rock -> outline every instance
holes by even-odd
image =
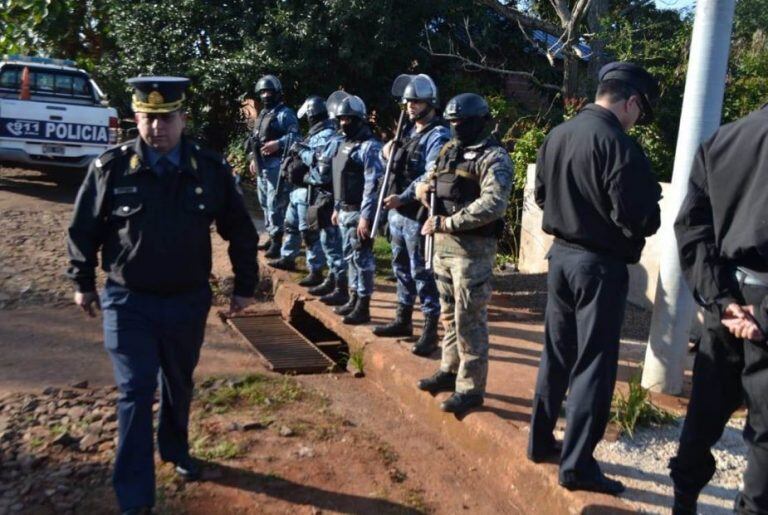
[[[52,386],[48,386],[42,391],[43,395],[50,396],[55,396],[59,393],[60,389]]]
[[[56,437],[51,443],[55,445],[59,445],[63,447],[70,447],[78,444],[78,440],[70,435],[68,432],[64,432]]]
[[[282,426],[279,430],[279,435],[285,437],[289,437],[294,436],[294,432],[290,427],[286,426]]]
[[[81,451],[88,451],[92,450],[99,444],[100,440],[99,435],[92,433],[88,433],[79,441],[79,447]]]
[[[89,385],[89,381],[87,380],[82,380],[69,385],[73,388],[82,389],[87,389]]]
[[[315,454],[314,450],[310,447],[306,446],[302,446],[298,449],[297,454],[298,458],[312,458],[316,455]]]
[[[68,409],[67,416],[73,421],[77,421],[83,418],[86,412],[86,408],[78,406]]]

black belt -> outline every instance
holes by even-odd
[[[341,202],[340,205],[341,209],[347,211],[359,211],[362,205],[358,204],[349,204]]]

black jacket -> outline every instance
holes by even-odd
[[[554,128],[547,137],[538,152],[535,193],[536,203],[544,210],[543,230],[566,243],[634,263],[639,260],[646,238],[658,230],[660,223],[660,211],[658,203],[661,197],[661,190],[651,170],[649,161],[636,141],[625,133],[615,115],[608,110],[595,104],[589,104],[574,118]]]
[[[101,249],[101,265],[111,280],[132,290],[163,295],[188,292],[208,284],[212,259],[211,253],[210,226],[215,221],[218,232],[229,244],[229,254],[235,275],[234,293],[241,296],[252,296],[256,285],[257,271],[256,256],[257,234],[226,162],[221,156],[183,138],[181,144],[181,164],[179,172],[162,179],[151,169],[145,159],[143,145],[139,138],[107,151],[92,163],[77,196],[73,219],[69,228],[68,250],[71,264],[68,275],[82,292],[94,291],[97,253]]]
[[[737,266],[749,270],[750,274],[768,284],[768,165],[768,109],[762,108],[735,122],[723,126],[707,141],[701,145],[693,163],[687,195],[676,220],[675,227],[683,273],[698,303],[709,308],[722,308],[731,302],[742,303],[734,273]],[[764,329],[768,326],[765,302],[758,319]]]

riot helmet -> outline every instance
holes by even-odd
[[[282,87],[281,83],[277,77],[273,75],[263,75],[257,82],[255,86],[255,91],[259,96],[260,102],[263,108],[270,109],[278,105],[282,98]]]
[[[410,81],[406,86],[403,92],[402,99],[402,103],[405,104],[409,101],[418,101],[425,102],[433,109],[438,107],[438,90],[433,80],[427,74],[420,74],[412,77]],[[414,117],[413,121],[422,118],[430,112],[430,109],[425,109]]]
[[[309,97],[308,97],[299,109],[296,115],[300,118],[306,116],[310,126],[311,127],[320,122],[328,119],[328,112],[326,102],[319,96],[314,95]]]
[[[347,137],[351,137],[358,133],[364,124],[367,113],[365,104],[360,97],[346,93],[347,92],[338,91],[331,95],[328,100],[328,105],[333,106],[333,111],[334,117],[339,119],[340,125],[343,132]]]
[[[463,93],[452,98],[446,105],[443,117],[450,122],[452,137],[458,141],[461,145],[466,146],[477,143],[483,138],[486,127],[491,118],[489,105],[482,96],[472,93]]]

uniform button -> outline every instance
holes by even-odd
[[[123,206],[122,209],[123,212],[128,212],[130,209],[130,207],[128,206]]]
[[[196,187],[195,189],[195,193],[199,195],[201,195],[203,193],[203,189],[200,187]]]
[[[205,205],[201,203],[201,205],[200,203],[198,207],[200,210],[204,210],[205,209]]]

